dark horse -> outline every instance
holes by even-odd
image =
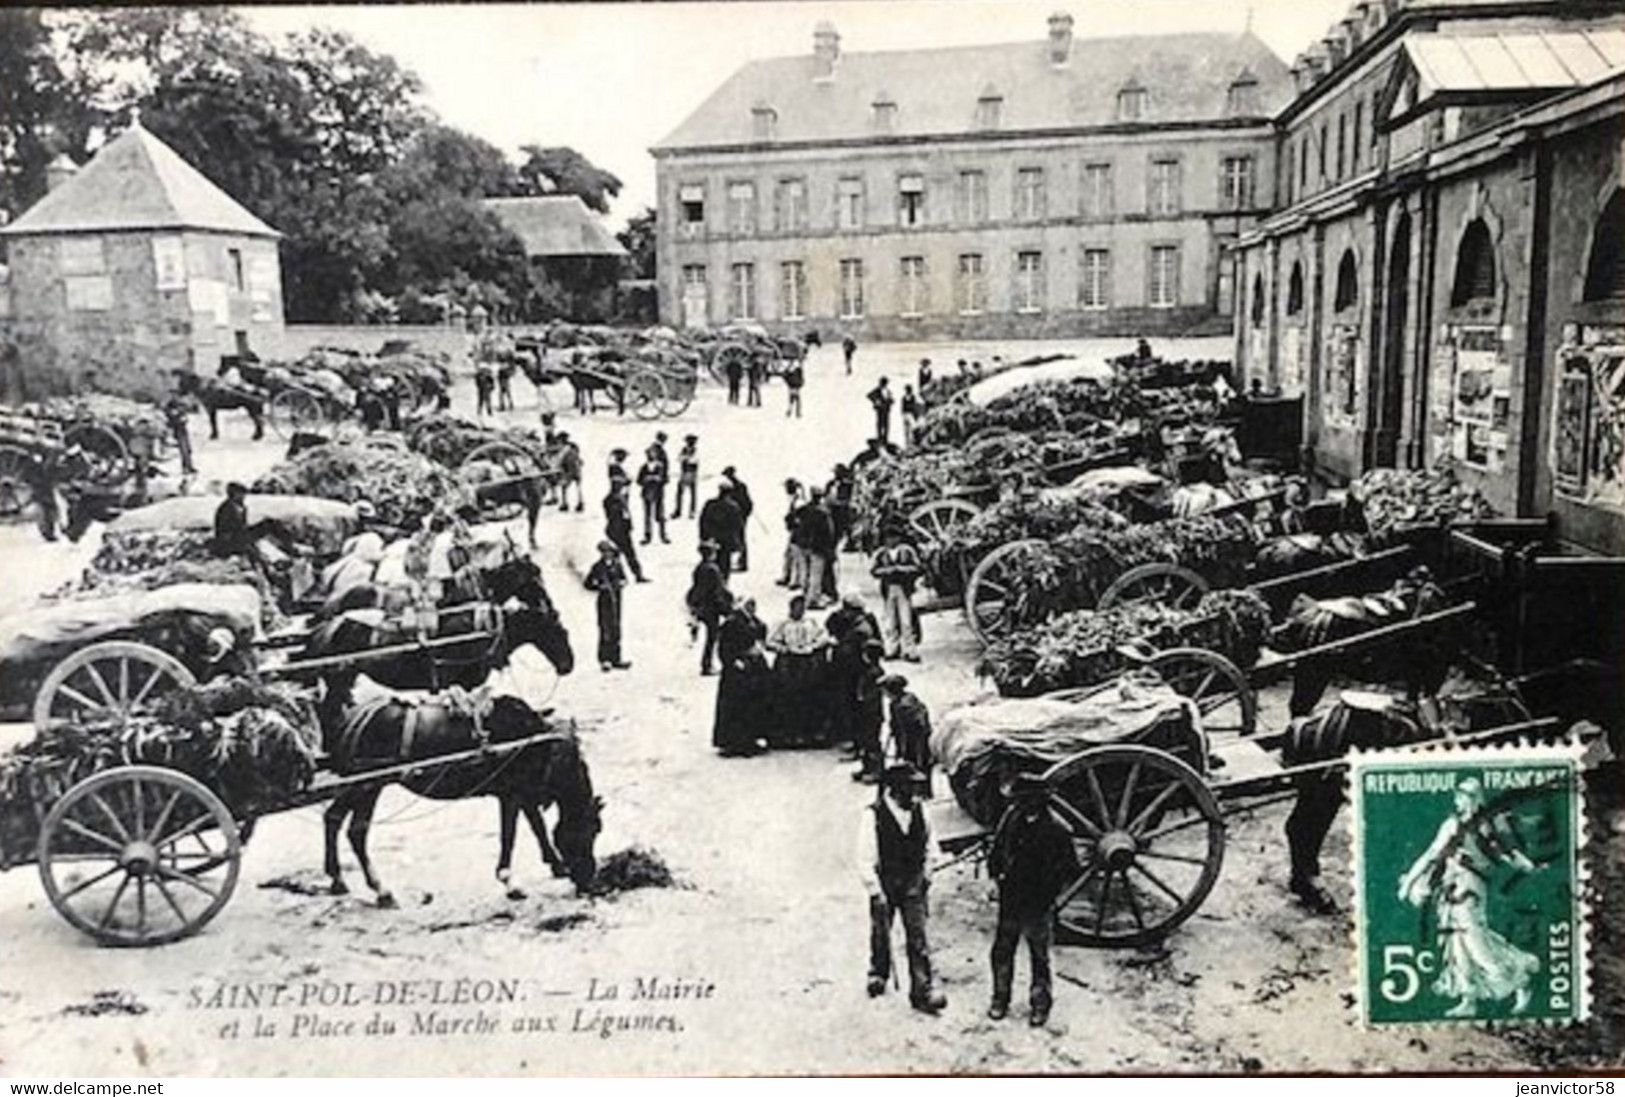
[[[554,735],[508,751],[438,766],[428,765],[397,781],[409,791],[434,800],[453,800],[485,795],[497,797],[500,811],[500,848],[496,876],[513,900],[525,895],[509,882],[519,814],[523,813],[537,840],[543,860],[554,876],[569,876],[579,892],[591,887],[596,873],[594,844],[601,827],[601,801],[594,793],[588,768],[574,734],[558,730]],[[437,696],[415,705],[392,697],[354,707],[323,720],[324,744],[337,774],[363,774],[371,769],[534,738],[552,730],[543,716],[519,699],[502,695],[481,715]],[[338,855],[338,834],[349,816],[349,839],[364,877],[382,907],[394,906],[394,898],[375,873],[366,844],[378,798],[388,780],[347,789],[325,810],[325,866],[332,894],[347,894]],[[550,842],[543,810],[557,804],[558,819]]]
[[[539,565],[527,556],[512,556],[492,565],[472,564],[457,571],[452,577],[439,603],[439,608],[449,608],[481,601],[501,606],[516,599],[525,606],[540,609],[550,604]],[[388,602],[390,588],[382,584],[367,582],[353,585],[331,595],[313,615],[316,621],[330,620],[354,610],[383,608]]]
[[[265,399],[263,395],[251,389],[229,385],[214,378],[201,377],[189,371],[177,371],[180,391],[196,399],[206,412],[209,422],[211,439],[219,439],[218,412],[229,410],[246,410],[254,425],[253,440],[263,439],[265,428]]]

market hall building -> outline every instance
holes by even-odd
[[[1242,233],[1235,359],[1242,382],[1303,399],[1304,450],[1319,472],[1335,483],[1376,467],[1421,468],[1448,463],[1505,515],[1554,516],[1560,538],[1614,557],[1625,555],[1625,283],[1620,261],[1625,232],[1621,193],[1625,98],[1625,36],[1620,3],[1456,2],[1362,3],[1291,67],[1299,92],[1277,119],[1278,211]]]
[[[751,62],[736,72],[656,147],[658,291],[661,321],[688,328],[751,320],[788,333],[814,328],[878,340],[1131,334],[1227,334],[1235,295],[1230,244],[1276,204],[1272,118],[1293,94],[1286,65],[1254,35],[1206,33],[1106,38],[1074,37],[1071,15],[1051,16],[1047,36],[1026,43],[847,54],[833,25],[818,24],[810,54]]]

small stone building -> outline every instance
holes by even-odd
[[[151,398],[169,390],[171,369],[213,370],[220,357],[277,337],[284,325],[277,233],[223,192],[137,121],[75,172],[68,164],[53,165],[53,186],[41,200],[0,231],[9,270],[9,316],[0,308],[3,339],[13,347],[0,374],[0,398],[13,401],[76,391],[97,391]]]

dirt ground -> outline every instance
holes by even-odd
[[[966,864],[937,874],[931,934],[948,1009],[936,1019],[910,1011],[905,994],[865,997],[867,910],[853,867],[854,826],[870,793],[827,751],[722,760],[709,747],[715,678],[700,678],[680,606],[696,544],[691,521],[672,523],[672,544],[645,551],[652,584],[628,588],[626,673],[602,674],[592,660],[593,606],[580,581],[599,536],[604,454],[615,444],[640,453],[656,424],[563,414],[588,460],[588,513],[544,517],[542,564],[572,633],[579,666],[544,702],[578,722],[597,790],[607,803],[599,855],[636,844],[659,852],[681,885],[586,900],[549,877],[522,834],[519,875],[530,897],[508,901],[494,881],[497,811],[489,800],[442,805],[387,791],[372,838],[375,859],[402,906],[379,910],[362,888],[342,899],[320,893],[320,809],[265,818],[252,837],[233,901],[200,936],[152,951],[100,950],[54,914],[29,866],[0,878],[0,1073],[15,1076],[436,1074],[1477,1071],[1621,1065],[1620,819],[1597,820],[1607,870],[1599,874],[1600,1017],[1588,1030],[1512,1037],[1472,1027],[1363,1032],[1351,1007],[1353,938],[1349,918],[1311,919],[1288,900],[1281,805],[1231,817],[1223,873],[1203,909],[1158,949],[1134,951],[1057,950],[1056,1007],[1047,1028],[1030,1029],[1021,1006],[1003,1023],[986,1021],[992,885]],[[1026,346],[860,348],[855,376],[843,376],[838,348],[813,351],[804,420],[785,419],[783,387],[769,387],[764,409],[730,408],[712,385],[683,419],[661,423],[675,448],[687,431],[701,434],[702,500],[714,493],[720,468],[735,463],[757,499],[750,572],[737,578],[770,623],[781,618],[782,480],[825,478],[832,463],[856,451],[872,422],[863,394],[882,373],[899,389],[923,353],[944,369],[955,357],[1026,353]],[[956,615],[927,617],[923,663],[906,671],[935,713],[976,694],[973,640]],[[44,547],[28,527],[0,528],[1,613],[82,568],[94,545]],[[274,460],[275,447],[247,443],[247,422],[230,421],[226,441],[202,448],[205,476],[249,476]],[[525,652],[505,684],[536,702],[552,685]],[[1171,355],[1225,355],[1223,341],[1157,348]],[[533,393],[521,379],[515,421],[534,421]],[[1348,835],[1338,828],[1326,863],[1347,865]],[[1282,697],[1266,693],[1264,723],[1282,719]],[[1090,356],[1129,349],[1127,341],[1078,348]],[[864,575],[864,560],[845,557],[842,580]],[[1346,872],[1332,886],[1346,904]]]

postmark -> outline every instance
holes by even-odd
[[[1356,963],[1356,994],[1363,1023],[1369,1027],[1473,1022],[1562,1023],[1584,1020],[1589,1012],[1587,934],[1582,853],[1586,831],[1579,748],[1559,745],[1437,750],[1401,756],[1358,755],[1352,765]]]

